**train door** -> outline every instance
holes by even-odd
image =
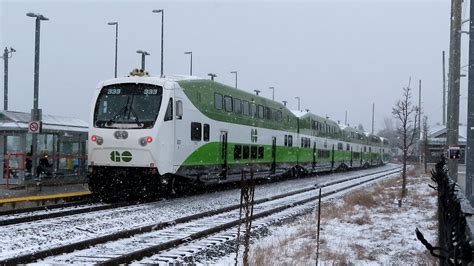
[[[353,147],[351,144],[350,151],[350,167],[352,167],[353,161]]]
[[[314,170],[316,166],[316,142],[314,142],[313,145],[312,163],[312,169]]]
[[[276,137],[272,137],[272,156],[271,173],[274,174],[275,174],[276,170]]]
[[[221,131],[220,136],[220,155],[221,167],[221,171],[220,176],[223,181],[227,178],[228,164],[227,158],[228,150],[228,135],[227,131]]]

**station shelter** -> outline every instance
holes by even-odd
[[[44,163],[46,158],[50,170],[47,176],[39,177],[43,179],[54,179],[59,181],[62,179],[84,178],[87,172],[87,153],[86,149],[88,126],[87,122],[77,118],[52,115],[42,115],[42,131],[38,134],[37,155],[37,165],[41,157]],[[30,180],[34,180],[33,174],[31,153],[32,149],[32,133],[29,133],[29,125],[31,114],[26,112],[6,111],[0,111],[0,170],[0,184],[21,186],[26,184]]]
[[[447,130],[446,126],[440,125],[430,126],[431,133],[428,136],[428,154],[427,159],[428,163],[435,163],[439,162],[440,156],[446,153],[447,147]],[[467,125],[459,125],[458,135],[458,145],[460,149],[460,153],[459,164],[465,164],[465,151],[467,140]]]

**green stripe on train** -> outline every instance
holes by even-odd
[[[272,163],[272,145],[255,145],[232,143],[228,144],[227,160],[228,164],[251,163],[253,162]],[[182,164],[186,166],[201,165],[223,164],[223,160],[221,157],[221,144],[218,142],[212,142],[204,145],[195,150]],[[293,163],[311,163],[313,160],[313,148],[307,148],[277,146],[276,149],[276,163],[283,163],[288,162]],[[234,147],[237,145],[264,147],[264,155],[262,159],[234,159]],[[351,158],[350,151],[346,151],[334,150],[334,161],[350,161]],[[380,154],[374,153],[363,153],[363,160],[376,160],[380,159]],[[316,150],[316,161],[319,163],[327,163],[332,161],[332,149],[328,158],[318,158]],[[353,157],[353,161],[360,160],[360,158],[354,159]]]

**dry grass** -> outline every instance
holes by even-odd
[[[369,208],[373,208],[378,206],[379,202],[375,200],[375,199],[372,193],[368,193],[365,191],[358,191],[360,192],[355,192],[350,194],[345,197],[344,198],[345,205],[353,206],[358,205],[362,207]]]
[[[400,176],[380,182],[369,189],[352,193],[343,197],[341,201],[323,203],[321,207],[322,228],[320,242],[320,260],[331,265],[352,265],[353,260],[360,260],[377,261],[377,257],[381,254],[387,254],[385,248],[368,249],[357,242],[352,243],[347,247],[342,247],[334,252],[334,247],[330,247],[328,241],[324,236],[331,233],[324,225],[330,220],[335,219],[352,225],[347,226],[369,226],[374,223],[374,219],[370,215],[369,210],[377,209],[380,214],[388,214],[404,210],[397,207],[397,201],[400,197],[402,178]],[[293,233],[269,244],[265,247],[257,246],[251,250],[250,265],[309,265],[315,261],[317,212],[303,219],[298,229]],[[424,182],[428,185],[427,179],[415,178],[407,178],[407,188],[410,188],[404,207],[432,208],[428,202],[413,189],[414,185]],[[422,265],[436,265],[436,260],[431,257],[428,252],[412,255],[418,257]],[[379,234],[378,238],[387,239],[397,232],[392,228],[387,228]],[[411,170],[408,176],[416,176],[422,169],[418,167]],[[436,190],[429,193],[436,198]],[[400,245],[406,245],[405,240],[401,239]],[[294,247],[301,247],[296,251]]]

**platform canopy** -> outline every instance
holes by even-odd
[[[45,115],[45,113],[42,117],[42,127],[43,133],[71,132],[72,133],[86,133],[88,130],[88,123],[80,119],[76,118],[63,116],[53,115]],[[6,111],[0,111],[0,131],[28,131],[28,123],[30,122],[31,114],[26,112]]]

